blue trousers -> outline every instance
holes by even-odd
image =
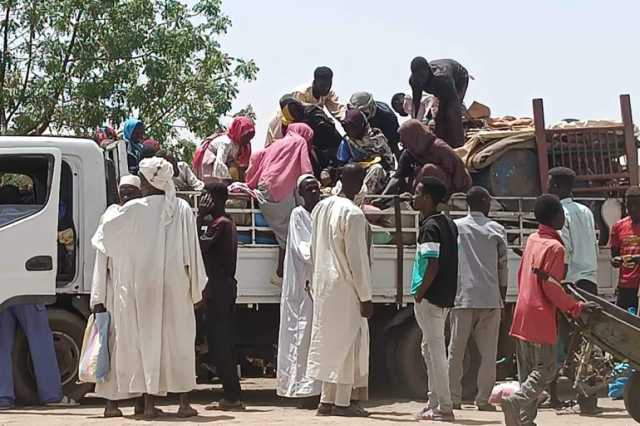
[[[63,398],[59,369],[55,352],[52,332],[49,325],[47,311],[45,305],[29,304],[10,306],[0,312],[0,406],[13,405],[15,400],[14,384],[12,370],[12,353],[17,325],[19,324],[27,339],[30,351],[37,384],[38,394],[40,402],[44,404],[58,402]]]

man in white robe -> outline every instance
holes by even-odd
[[[112,275],[113,265],[112,259],[105,256],[101,250],[97,248],[95,261],[90,301],[90,305],[93,312],[109,312],[111,319],[109,330],[109,354],[115,354],[118,339],[114,329],[114,317],[122,314],[123,310],[127,309],[126,299],[121,297],[115,297],[116,294],[120,295],[120,290],[113,287]],[[118,406],[118,401],[137,397],[141,395],[125,392],[119,392],[116,373],[118,369],[115,356],[110,357],[110,370],[104,382],[96,383],[95,394],[99,397],[107,400],[103,417],[119,417],[123,415]],[[100,219],[96,233],[92,239],[93,247],[103,247],[103,223],[115,217],[120,212],[120,207],[128,201],[142,197],[140,179],[133,175],[126,175],[121,178],[118,189],[120,204],[110,205]],[[137,405],[137,411],[141,411]]]
[[[144,414],[147,419],[158,415],[153,396],[169,392],[181,394],[178,417],[196,416],[197,412],[189,405],[188,393],[195,387],[195,328],[194,304],[200,301],[207,279],[199,246],[195,217],[187,202],[176,198],[172,165],[164,159],[155,157],[141,161],[139,165],[143,198],[131,201],[122,206],[116,216],[104,222],[102,253],[113,260],[112,282],[118,292],[115,296],[126,306],[121,315],[114,315],[114,330],[118,340],[114,356],[118,368],[115,373],[119,392],[145,394]]]
[[[362,187],[364,173],[359,165],[349,164],[343,168],[342,182],[345,198],[336,196],[329,197],[318,204],[312,214],[313,227],[311,249],[314,270],[312,292],[314,306],[312,330],[307,372],[309,376],[322,382],[321,402],[317,414],[356,417],[365,417],[369,415],[357,402],[368,399],[369,339],[368,319],[374,313],[371,298],[371,270],[366,240],[367,222],[362,210],[354,204],[353,200]]]
[[[313,315],[313,302],[309,286],[312,280],[313,271],[310,248],[312,228],[311,213],[320,200],[320,184],[313,175],[305,174],[298,179],[297,189],[303,201],[302,205],[297,207],[292,211],[289,225],[280,308],[280,323],[278,345],[277,372],[277,394],[282,397],[295,398],[311,398],[310,402],[317,405],[317,398],[312,398],[320,395],[321,383],[307,376],[307,362]],[[301,408],[307,407],[303,401]]]

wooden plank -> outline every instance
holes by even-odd
[[[639,182],[638,156],[634,130],[631,106],[630,101],[630,97],[628,94],[620,95],[620,104],[624,129],[625,145],[627,156],[627,163],[630,176],[630,180],[631,186],[638,186]]]
[[[543,100],[539,98],[533,99],[533,109],[536,143],[538,158],[538,165],[540,184],[540,188],[543,193],[547,192],[548,188],[548,178],[547,176],[549,167],[548,160],[548,146],[546,134],[544,115]]]

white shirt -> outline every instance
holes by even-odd
[[[568,266],[566,280],[574,283],[580,280],[587,280],[597,284],[597,256],[598,250],[594,218],[590,209],[584,205],[573,201],[572,197],[561,200],[565,213],[566,221],[561,233],[565,246],[566,258],[566,262]]]

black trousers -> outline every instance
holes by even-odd
[[[620,288],[620,286],[617,290],[617,296],[616,305],[620,307],[625,310],[627,310],[632,307],[638,309],[638,288]]]
[[[236,366],[236,360],[234,343],[235,305],[235,298],[225,297],[216,297],[206,300],[207,324],[207,336],[210,360],[215,366],[219,377],[223,385],[224,397],[227,401],[235,402],[241,400],[241,388]]]

